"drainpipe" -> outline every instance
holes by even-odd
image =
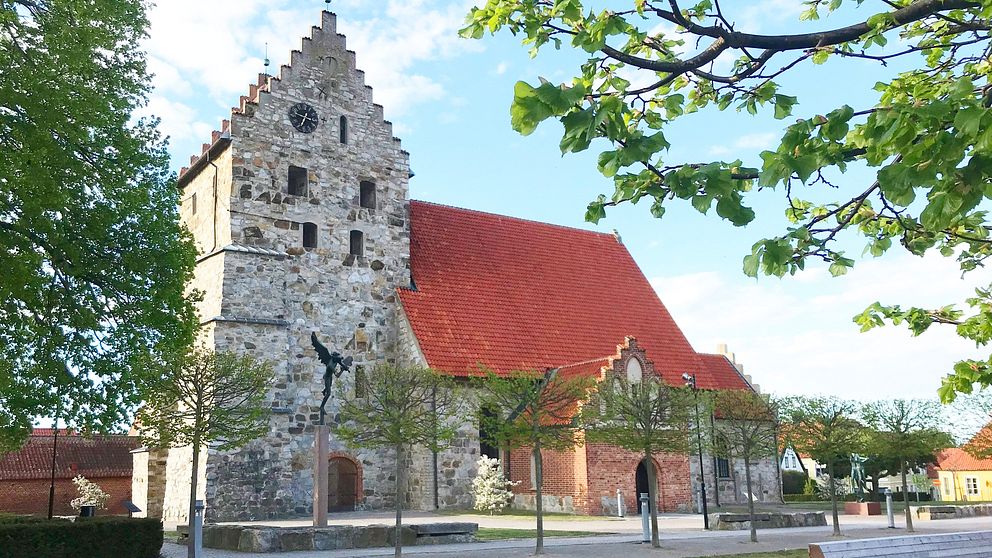
[[[435,443],[435,448],[432,449],[433,467],[433,492],[434,508],[439,510],[439,479],[438,458],[438,454]],[[432,408],[436,418],[437,409],[436,390],[435,386],[432,391]]]
[[[212,214],[213,243],[212,248],[206,253],[212,253],[217,247],[217,216],[218,194],[218,174],[219,170],[217,166],[210,158],[209,148],[206,154],[207,159],[207,163],[213,167],[214,171],[212,183],[213,193],[213,216]]]
[[[714,482],[713,485],[713,492],[714,504],[718,509],[720,506],[720,501],[719,496],[720,490],[718,464],[718,458],[714,453],[712,460],[712,470]],[[714,413],[710,412],[711,439],[715,437],[715,428]]]

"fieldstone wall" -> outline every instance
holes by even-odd
[[[725,504],[741,504],[747,502],[747,493],[744,461],[739,459],[729,459],[730,477],[716,478],[714,474],[715,461],[711,455],[703,453],[703,467],[705,478],[708,505]],[[781,487],[774,457],[769,457],[751,463],[752,492],[757,502],[781,502]],[[699,454],[690,454],[688,458],[692,491],[691,509],[699,513]],[[714,491],[714,482],[718,485]]]
[[[827,522],[823,511],[815,512],[777,513],[755,513],[755,529],[761,529],[827,526]],[[751,530],[751,516],[746,513],[720,513],[711,515],[711,529],[716,530]]]

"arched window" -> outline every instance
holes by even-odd
[[[370,181],[360,181],[360,206],[364,208],[376,209],[376,192],[375,183]]]
[[[303,224],[302,230],[303,232],[303,248],[317,248],[317,225],[313,223],[308,222]]]
[[[339,120],[339,125],[340,143],[344,144],[348,144],[348,121],[346,116],[342,115]]]
[[[626,375],[629,383],[639,383],[642,379],[643,373],[640,361],[636,358],[630,358],[626,365]]]
[[[361,231],[353,230],[350,233],[350,254],[356,256],[360,257],[364,255],[364,235]]]

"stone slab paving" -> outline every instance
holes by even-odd
[[[707,532],[691,524],[702,521],[698,516],[666,516],[662,524],[662,550],[655,550],[639,543],[640,537],[628,533],[578,538],[548,538],[545,542],[548,556],[591,558],[609,556],[667,558],[682,558],[805,548],[809,543],[833,540],[830,527],[770,529],[759,532],[759,543],[749,543],[747,532]],[[437,556],[445,558],[518,557],[530,556],[533,551],[534,539],[446,545],[442,547],[412,547],[404,549],[404,553],[413,556]],[[842,516],[842,530],[849,539],[882,537],[906,534],[904,529],[887,530],[885,518]],[[992,518],[984,517],[920,523],[916,526],[919,534],[992,529]],[[354,558],[392,555],[392,548],[280,553],[268,556],[290,558]],[[204,558],[245,558],[262,555],[204,549]],[[186,554],[185,547],[168,542],[163,548],[164,558],[183,558]],[[558,523],[597,523],[601,520],[580,521],[549,521],[548,530],[559,528]],[[621,520],[604,520],[613,525],[623,524],[625,531],[633,519]],[[480,516],[445,516],[444,520],[451,521]],[[501,522],[497,526],[511,528],[505,517],[491,519]],[[521,518],[527,524],[520,528],[533,528],[533,519]],[[436,522],[438,517],[425,514],[418,521],[432,516]]]

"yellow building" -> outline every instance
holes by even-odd
[[[939,486],[942,501],[992,501],[992,459],[977,459],[963,449],[957,448],[951,448],[941,452],[938,456],[938,478],[935,484]]]

